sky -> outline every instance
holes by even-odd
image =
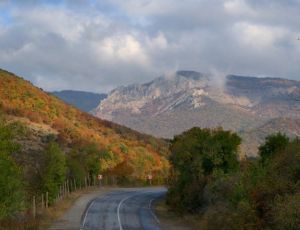
[[[98,92],[107,92],[118,86],[146,82],[164,74],[178,70],[193,70],[206,73],[213,72],[254,76],[269,76],[300,80],[300,10],[300,0],[63,0],[0,0],[0,67],[23,77],[45,90],[57,90],[68,89]]]

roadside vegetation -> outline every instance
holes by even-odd
[[[18,121],[14,122],[7,120],[5,116],[0,115],[0,229],[39,229],[40,218],[42,218],[42,213],[38,212],[35,219],[33,215],[33,197],[35,197],[35,209],[41,210],[46,207],[45,202],[45,194],[47,194],[47,206],[52,206],[63,197],[70,191],[98,184],[97,176],[100,174],[103,176],[102,185],[117,186],[115,185],[136,186],[134,185],[142,186],[149,185],[147,178],[140,179],[132,174],[135,173],[143,173],[145,169],[150,171],[152,167],[146,164],[147,160],[142,159],[135,163],[141,167],[140,172],[134,172],[134,169],[128,163],[120,164],[114,162],[114,155],[109,151],[104,148],[99,148],[97,144],[82,145],[78,146],[75,145],[66,152],[65,146],[61,144],[56,136],[50,135],[44,139],[43,148],[37,151],[33,152],[24,151],[25,146],[19,143],[19,138],[32,135],[30,129]],[[160,184],[164,183],[164,178],[157,177],[152,183],[155,184]],[[44,195],[43,202],[41,197],[42,193]],[[63,188],[68,190],[63,192]],[[116,166],[111,169],[112,165]]]
[[[211,130],[207,129],[194,128],[174,138],[170,147],[171,153],[171,183],[167,199],[167,203],[171,210],[176,210],[178,214],[188,215],[192,214],[197,221],[196,229],[300,229],[300,139],[291,140],[283,134],[279,133],[268,136],[259,149],[260,158],[254,159],[245,159],[238,162],[238,151],[241,140],[236,134],[220,129]]]
[[[168,157],[168,146],[167,141],[142,134],[120,125],[98,119],[71,106],[35,87],[29,82],[6,71],[0,69],[0,216],[0,229],[36,229],[36,220],[31,220],[34,204],[39,205],[44,204],[47,196],[47,205],[51,206],[68,190],[74,190],[96,184],[98,175],[102,174],[102,184],[109,185],[142,186],[150,184],[147,178],[148,174],[153,177],[152,184],[164,184],[167,178],[169,169]],[[14,222],[20,223],[20,227],[15,227]]]
[[[62,148],[63,152],[71,153],[67,156],[72,162],[69,166],[75,167],[89,156],[86,163],[90,165],[93,164],[97,165],[97,159],[102,158],[101,171],[109,172],[115,176],[115,179],[124,184],[127,180],[143,181],[149,173],[162,182],[167,175],[168,171],[168,148],[167,144],[164,140],[140,133],[123,126],[115,124],[111,122],[99,119],[87,113],[81,111],[65,103],[56,97],[47,93],[40,89],[34,86],[29,82],[11,73],[0,69],[0,110],[3,114],[16,120],[21,119],[29,121],[24,126],[30,126],[34,124],[42,125],[46,128],[54,131],[46,135],[42,135],[38,141],[36,137],[31,138],[26,133],[27,143],[22,143],[28,147],[32,140],[37,140],[32,144],[41,145],[43,150],[50,140],[54,141]],[[85,171],[92,171],[84,167]],[[30,149],[27,154],[32,154]],[[72,172],[74,175],[74,167]]]

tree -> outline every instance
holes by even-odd
[[[0,151],[0,219],[7,217],[23,209],[24,207],[25,196],[24,195],[24,186],[22,182],[21,173],[20,169],[17,166],[11,157],[6,153]]]
[[[261,162],[264,163],[265,163],[272,157],[277,153],[282,150],[286,148],[289,142],[289,138],[286,135],[279,132],[280,133],[273,134],[266,137],[265,142],[264,144],[259,147],[259,154],[261,158]]]
[[[13,130],[10,126],[5,124],[3,120],[0,117],[0,219],[10,216],[24,208],[24,202],[25,198],[24,191],[24,185],[22,181],[21,172],[20,168],[16,164],[11,156],[12,153],[19,150],[19,145],[13,142]]]
[[[84,157],[86,157],[79,153],[77,149],[73,149],[68,155],[66,161],[67,159],[68,177],[70,177],[68,178],[75,179],[77,185],[79,185],[81,181],[84,181],[84,179],[87,173],[86,172],[86,168],[84,158]]]
[[[84,154],[85,158],[85,166],[89,176],[93,178],[93,177],[97,176],[100,172],[101,168],[100,162],[101,152],[99,148],[96,144],[91,144],[84,146],[81,150],[82,154]]]
[[[54,200],[59,191],[59,186],[62,185],[65,180],[66,176],[66,161],[65,156],[61,149],[60,148],[57,143],[53,142],[50,142],[46,148],[43,153],[44,157],[44,166],[41,177],[42,183],[42,191],[45,192],[49,192],[49,203],[53,203]]]
[[[220,129],[212,130],[208,129],[192,128],[192,129],[174,138],[170,148],[171,152],[170,161],[172,166],[171,173],[172,177],[171,179],[172,183],[168,195],[168,202],[179,210],[194,212],[198,210],[201,206],[203,190],[207,182],[212,179],[237,170],[239,165],[237,158],[238,148],[241,142],[240,137],[234,133]]]

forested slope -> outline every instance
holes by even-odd
[[[96,118],[69,105],[60,100],[56,97],[51,95],[36,87],[29,82],[13,74],[0,69],[0,106],[2,115],[6,123],[16,122],[23,127],[25,131],[25,135],[16,135],[15,139],[21,146],[21,153],[16,160],[27,165],[33,164],[32,161],[37,161],[40,152],[45,149],[50,142],[54,142],[58,144],[67,157],[71,158],[73,157],[72,161],[78,161],[79,166],[86,167],[82,170],[84,174],[98,173],[102,173],[113,176],[120,182],[125,181],[144,181],[146,177],[149,173],[153,174],[155,179],[162,181],[166,176],[168,167],[168,163],[166,159],[168,152],[166,142],[148,135],[144,135],[123,126],[117,125],[113,123]],[[95,163],[97,170],[91,170],[86,164],[79,165],[85,160]]]

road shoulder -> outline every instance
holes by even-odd
[[[195,229],[193,222],[188,218],[190,217],[182,217],[175,213],[170,211],[166,205],[164,199],[159,199],[161,200],[157,200],[153,206],[153,210],[157,216],[163,229],[182,230],[191,230]]]
[[[72,205],[61,217],[54,221],[49,229],[52,230],[69,230],[80,229],[81,225],[81,220],[86,208],[90,202],[94,199],[107,193],[113,190],[114,190],[114,188],[104,187],[104,188],[92,190],[93,191],[87,191],[79,196]]]

